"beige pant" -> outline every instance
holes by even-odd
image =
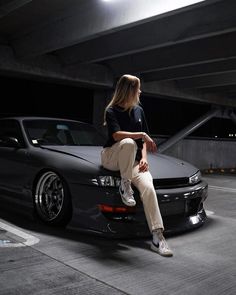
[[[133,185],[138,189],[140,193],[140,197],[143,203],[145,215],[148,223],[149,228],[151,232],[155,230],[160,228],[164,229],[163,223],[159,207],[155,190],[153,184],[153,180],[151,175],[149,171],[143,172],[139,172],[139,166],[135,159],[137,148],[136,142],[130,138],[126,138],[116,143],[111,147],[104,148],[101,153],[101,159],[103,167],[110,170],[115,171],[119,170],[122,178],[130,179]]]

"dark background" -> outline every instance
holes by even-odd
[[[42,82],[16,78],[0,77],[0,82],[2,95],[0,116],[25,115],[51,116],[56,117],[76,119],[84,122],[92,123],[93,117],[93,96],[94,90],[86,88],[65,85],[53,83]],[[210,110],[210,105],[206,104],[200,104],[155,97],[149,97],[141,94],[140,100],[145,112],[151,134],[160,135],[172,135],[179,131]],[[236,139],[236,126],[231,120],[223,119],[213,118],[197,130],[190,135],[195,136],[212,138],[219,138]],[[229,134],[233,134],[233,137],[229,137]]]
[[[87,122],[92,123],[93,113],[93,90],[84,88],[75,87],[59,84],[43,82],[14,78],[0,77],[1,90],[2,94],[2,103],[4,102],[5,106],[1,108],[0,112],[1,116],[6,115],[26,115],[49,116],[76,119]]]

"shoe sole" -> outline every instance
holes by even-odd
[[[162,253],[158,250],[160,249],[155,246],[156,245],[151,244],[151,250],[155,252],[164,257],[172,257],[173,255],[173,253],[168,253],[164,254],[166,253]]]
[[[125,199],[124,197],[123,199],[123,196],[120,188],[119,187],[119,192],[123,203],[127,206],[132,207],[136,206],[136,202],[134,199],[134,204],[127,203]]]
[[[133,207],[136,205],[136,201],[134,204],[127,203],[125,199],[125,197],[124,199],[122,195],[121,194],[121,198],[123,202],[126,206]]]

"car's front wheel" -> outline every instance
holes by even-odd
[[[44,222],[48,224],[55,225],[66,225],[69,221],[71,217],[72,208],[71,204],[71,200],[70,196],[69,191],[65,182],[58,174],[52,171],[47,171],[42,174],[38,179],[36,183],[34,197],[34,204],[38,217]]]

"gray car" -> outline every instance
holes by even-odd
[[[133,207],[127,207],[122,203],[119,193],[120,176],[119,172],[112,172],[101,167],[100,160],[100,153],[105,139],[93,126],[79,121],[63,119],[34,117],[12,117],[0,119],[0,202],[7,202],[19,205],[48,225],[63,226],[69,225],[83,231],[111,237],[117,237],[146,236],[150,235],[138,191],[134,188],[137,205]],[[202,226],[206,219],[206,214],[203,206],[208,190],[207,183],[201,179],[201,173],[197,168],[181,160],[161,154],[149,154],[148,159],[157,196],[164,222],[166,233],[176,233]]]

